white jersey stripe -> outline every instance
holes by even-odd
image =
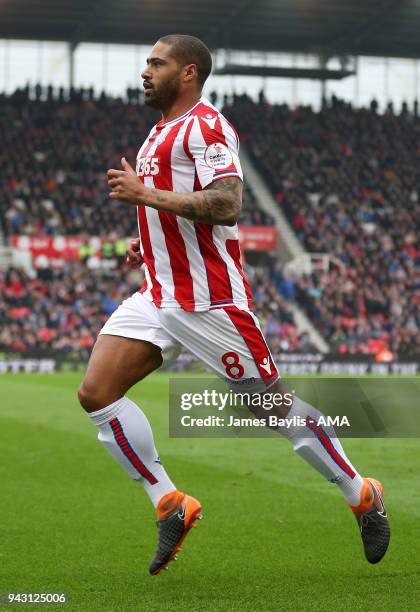
[[[195,301],[197,309],[207,309],[210,305],[210,296],[207,278],[207,273],[203,258],[200,250],[194,225],[187,219],[178,216],[178,226],[184,240],[187,253],[190,265],[190,269],[193,280]]]
[[[173,302],[174,290],[174,286],[169,256],[163,234],[158,211],[150,207],[146,207],[146,214],[149,230],[150,240],[155,260],[156,278],[162,287],[162,302],[161,307],[166,306]],[[153,187],[153,185],[147,185]]]
[[[180,152],[183,152],[183,143],[185,134],[189,124],[194,119],[190,118],[186,120],[176,136],[171,152],[171,170],[173,191],[191,193],[194,191],[194,181],[195,175],[191,171],[191,162],[189,158],[184,155],[180,155]]]
[[[232,258],[226,250],[226,239],[237,240],[238,238],[238,232],[237,227],[222,228],[225,230],[230,230],[232,237],[226,237],[226,231],[222,232],[218,231],[220,226],[214,226],[213,231],[213,241],[217,248],[220,255],[226,264],[232,289],[233,300],[235,304],[246,308],[248,307],[248,303],[243,281],[238,271]]]
[[[156,277],[162,288],[162,307],[173,301],[174,287],[169,256],[164,238],[158,211],[149,207],[145,207],[146,217],[148,225],[150,240],[155,261]],[[171,127],[166,127],[157,138],[148,152],[148,157],[152,157],[158,145],[163,141],[170,131]],[[143,178],[145,186],[152,188],[155,187],[153,176],[147,176]]]

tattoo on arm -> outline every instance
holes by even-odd
[[[167,199],[163,193],[162,191],[153,188],[152,190],[151,188],[151,192],[158,202],[163,203],[165,203]]]
[[[221,179],[207,186],[203,191],[190,194],[184,196],[184,202],[182,206],[181,215],[194,221],[205,223],[232,225],[236,223],[241,209],[242,201],[242,181],[232,176],[231,178]]]
[[[237,221],[242,205],[242,181],[234,176],[216,181],[207,186],[204,190],[191,193],[180,193],[150,188],[150,197],[145,199],[144,204],[161,210],[170,212],[197,222],[219,225],[234,225]]]

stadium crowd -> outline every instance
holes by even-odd
[[[270,106],[261,95],[258,103],[243,95],[224,100],[224,111],[238,129],[240,136],[305,247],[311,252],[332,254],[338,263],[312,274],[286,278],[275,261],[270,276],[254,274],[253,283],[256,307],[273,350],[309,351],[313,348],[305,334],[299,334],[293,322],[292,302],[297,299],[334,350],[344,353],[374,353],[386,346],[398,355],[420,352],[420,259],[418,243],[420,216],[420,175],[417,169],[420,158],[420,118],[405,108],[398,116],[391,110],[380,116],[374,103],[369,109],[355,109],[335,99],[316,112],[306,107],[291,110],[285,105]],[[139,145],[159,115],[143,105],[140,90],[127,90],[127,100],[94,95],[92,90],[55,91],[40,88],[30,91],[27,87],[10,96],[0,95],[2,146],[0,154],[0,222],[3,235],[52,236],[90,234],[120,238],[133,235],[136,225],[135,210],[110,200],[103,169],[119,166],[122,152],[133,164]],[[111,307],[139,286],[130,275],[90,269],[80,262],[31,279],[21,271],[11,269],[1,275],[0,349],[46,347],[67,350],[84,344],[89,347]],[[246,187],[242,225],[271,225],[272,219],[259,208],[253,192]]]
[[[0,155],[0,216],[1,230],[5,236],[22,235],[38,237],[64,235],[86,237],[85,253],[80,252],[81,262],[55,264],[55,269],[49,269],[43,256],[36,258],[37,275],[33,278],[21,270],[11,268],[0,275],[0,350],[22,352],[34,350],[75,351],[89,351],[102,324],[120,302],[139,287],[139,278],[133,280],[133,274],[102,269],[97,257],[89,257],[88,235],[106,236],[119,247],[119,252],[101,255],[109,259],[116,255],[121,265],[121,239],[136,234],[137,224],[135,209],[109,199],[105,171],[109,167],[119,167],[121,152],[134,163],[139,146],[152,126],[160,118],[157,113],[142,104],[141,93],[138,89],[127,89],[127,101],[108,97],[104,93],[95,98],[92,88],[66,91],[37,87],[19,89],[11,96],[0,95],[0,125],[3,137]],[[276,346],[299,348],[300,342],[290,309],[281,296],[266,297],[259,300],[267,309],[268,324]],[[272,225],[272,218],[260,208],[249,186],[245,186],[241,225]],[[308,344],[303,335],[302,349]]]
[[[116,266],[112,269],[90,267],[88,262],[75,261],[57,269],[41,268],[35,275],[29,275],[21,269],[12,267],[0,273],[0,351],[27,353],[34,351],[52,351],[87,356],[93,346],[98,332],[106,320],[124,298],[128,297],[139,288],[142,278],[141,272],[128,270]],[[263,328],[274,352],[292,351],[308,351],[312,348],[306,334],[299,334],[294,324],[291,306],[279,293],[274,290],[263,276],[257,274],[252,280],[256,305]]]
[[[384,114],[379,114],[374,100],[369,108],[357,109],[334,98],[317,113],[307,106],[291,110],[285,105],[270,105],[261,97],[257,104],[246,96],[235,96],[224,111],[236,126],[253,159],[270,186],[278,204],[287,215],[296,233],[309,252],[331,254],[337,262],[327,270],[289,280],[291,299],[297,299],[305,308],[311,319],[329,342],[332,350],[344,353],[374,353],[386,346],[396,355],[420,354],[420,251],[419,246],[420,224],[420,121],[417,104],[411,114],[405,104],[398,115],[390,105]]]
[[[118,98],[111,98],[103,94],[95,100],[92,90],[72,90],[66,99],[63,89],[54,96],[54,90],[37,88],[31,97],[29,88],[17,91],[12,97],[0,96],[2,145],[0,153],[0,228],[6,236],[21,234],[38,236],[75,235],[85,232],[91,235],[108,235],[112,233],[120,237],[131,236],[137,225],[135,209],[109,199],[105,173],[108,168],[120,168],[120,159],[123,154],[134,166],[138,150],[153,124],[161,118],[157,112],[143,105],[139,106],[139,95],[128,89],[127,96],[131,103]],[[252,192],[248,186],[245,191],[242,223],[248,225],[266,225],[272,223],[272,219],[260,209]]]

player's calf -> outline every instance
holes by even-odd
[[[347,457],[341,444],[331,426],[325,426],[320,424],[323,414],[315,408],[295,396],[291,408],[276,407],[276,416],[289,419],[290,426],[277,427],[277,430],[290,440],[293,445],[293,449],[306,461],[329,480],[339,486],[355,516],[360,530],[366,558],[371,563],[377,563],[382,559],[388,549],[390,538],[390,527],[383,500],[383,487],[377,480],[362,477]],[[258,410],[258,417],[264,418],[264,411]],[[277,392],[282,388],[279,383],[273,391]],[[294,417],[298,423],[294,425]],[[266,415],[267,425],[269,422]]]

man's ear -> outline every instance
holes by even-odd
[[[184,82],[189,82],[193,80],[198,76],[197,65],[195,64],[191,64],[184,66]]]

